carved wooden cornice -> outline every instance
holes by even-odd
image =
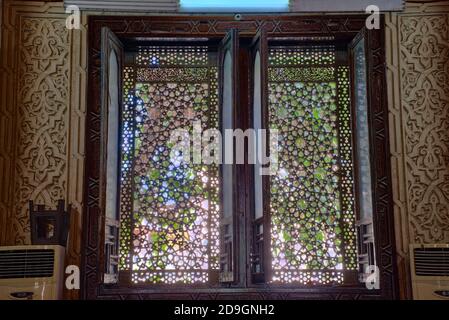
[[[136,12],[174,12],[186,10],[200,12],[252,12],[260,11],[264,8],[255,8],[251,7],[245,8],[242,6],[236,9],[226,7],[213,9],[213,7],[197,8],[182,8],[180,5],[180,0],[90,0],[64,0],[64,6],[76,5],[79,9],[84,10],[119,11]],[[327,0],[290,0],[289,7],[286,7],[284,11],[304,13],[311,12],[365,12],[367,7],[371,5],[375,5],[379,7],[381,11],[400,11],[404,9],[404,0],[347,0],[343,1]],[[275,11],[268,8],[267,11]]]

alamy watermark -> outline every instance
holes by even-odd
[[[208,129],[203,131],[201,121],[194,121],[192,128],[182,128],[174,130],[171,134],[169,143],[171,147],[170,159],[173,164],[178,166],[182,163],[207,164],[205,165],[218,164],[245,164],[245,140],[248,147],[247,164],[254,164],[258,166],[260,175],[275,175],[278,171],[278,150],[279,134],[278,130],[273,129],[269,130],[261,129],[248,129],[244,131],[240,129],[224,129],[224,137],[219,129]]]
[[[70,5],[66,7],[65,12],[70,15],[66,18],[66,28],[70,30],[75,29],[75,30],[79,30],[80,29],[81,19],[81,12],[78,6],[74,5]]]
[[[372,30],[374,29],[379,30],[380,28],[380,8],[375,5],[371,5],[366,8],[366,13],[371,14],[367,17],[365,25],[368,30]]]
[[[365,283],[366,288],[370,290],[380,289],[380,272],[378,266],[374,265],[367,265],[366,267],[365,265],[364,273],[360,275],[360,281],[364,283]]]
[[[65,285],[66,289],[71,290],[76,290],[80,289],[80,270],[78,266],[74,265],[68,265],[65,270],[65,274],[68,275],[65,281]]]

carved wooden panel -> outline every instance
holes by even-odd
[[[14,59],[11,53],[6,52],[6,47],[13,52],[12,46],[6,46],[8,39],[6,33],[11,32],[11,28],[3,18],[3,13],[7,13],[3,6],[6,4],[2,2],[1,41],[1,49],[2,49],[0,69],[0,147],[0,245],[4,245],[8,244],[8,237],[7,226],[11,215],[10,206],[12,195],[11,189],[12,185],[12,169],[14,161],[13,142],[14,141],[13,134],[14,130],[13,125],[14,108],[12,98],[7,92],[13,92],[14,85],[14,81],[8,81],[8,79],[13,79],[14,75],[13,64]]]
[[[87,78],[87,61],[86,57],[87,53],[87,18],[84,14],[81,18],[80,30],[75,30],[71,31],[71,41],[70,88],[69,120],[68,143],[69,148],[68,150],[67,189],[71,220],[69,233],[70,235],[66,255],[66,265],[71,264],[80,266],[81,262],[82,224],[83,200],[84,173],[85,133],[85,125]],[[67,290],[64,294],[65,299],[79,299],[79,290]]]

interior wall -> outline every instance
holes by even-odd
[[[82,15],[80,30],[68,30],[65,26],[66,16],[61,2],[48,2],[3,0],[0,79],[0,245],[28,244],[30,240],[27,201],[31,200],[54,207],[58,199],[65,199],[71,206],[71,224],[67,264],[78,264],[80,257],[84,146],[84,126],[86,99],[86,87],[87,17]],[[386,32],[388,84],[388,94],[390,113],[390,141],[391,145],[398,263],[400,272],[401,294],[403,298],[410,298],[409,243],[449,243],[449,19],[449,6],[447,1],[409,1],[405,12],[388,14]],[[77,291],[67,292],[67,298],[77,298]]]
[[[411,297],[410,266],[409,244],[449,243],[449,1],[427,1],[425,2],[407,2],[405,12],[387,15],[386,37],[388,98],[390,113],[390,140],[392,159],[393,190],[396,231],[396,246],[400,276],[401,297]]]
[[[87,35],[85,18],[79,30],[67,30],[66,25],[66,15],[61,2],[15,1],[3,0],[2,37],[0,75],[0,245],[21,245],[30,243],[28,200],[54,208],[58,199],[65,199],[70,205],[71,222],[69,244],[66,255],[66,263],[79,265],[80,261],[82,191],[83,179],[85,93],[86,89],[86,53]],[[78,292],[67,292],[67,297],[77,298]]]

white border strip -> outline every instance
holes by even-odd
[[[140,1],[136,0],[132,0],[128,1],[124,0],[96,0],[64,0],[64,4],[66,7],[71,5],[77,7],[82,10],[88,10],[127,11],[145,11],[168,12],[179,11],[179,0],[144,0]]]
[[[404,10],[404,0],[331,0],[291,0],[290,5],[290,11],[293,12],[359,12],[365,12],[367,7],[373,5],[379,7],[380,11],[400,11]]]

